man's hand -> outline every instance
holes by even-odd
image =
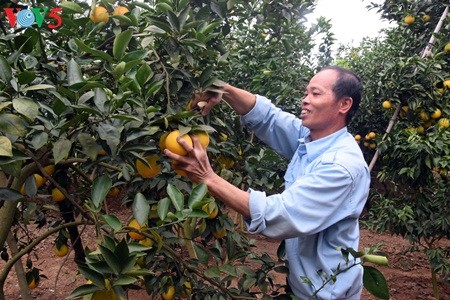
[[[179,143],[187,152],[187,156],[182,156],[174,153],[167,149],[164,150],[165,155],[172,159],[176,161],[175,165],[177,169],[180,169],[185,171],[189,179],[195,183],[205,182],[209,177],[214,176],[214,172],[210,164],[207,154],[206,150],[202,147],[198,138],[195,135],[191,136],[193,142],[193,146],[189,145],[184,139],[180,138],[176,139]]]
[[[198,109],[200,113],[202,116],[206,116],[211,110],[214,106],[218,104],[222,99],[222,94],[224,93],[219,90],[215,91],[207,91],[203,92],[195,93],[195,96],[191,104],[191,109],[194,108]]]

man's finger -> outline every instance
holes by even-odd
[[[177,138],[177,141],[188,153],[192,151],[193,150],[193,146],[187,142],[184,138],[180,136],[180,137]],[[192,140],[192,137],[191,138]]]
[[[165,149],[164,152],[164,154],[168,157],[172,159],[180,162],[184,162],[184,156],[179,155],[167,149]]]

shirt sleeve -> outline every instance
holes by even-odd
[[[347,217],[357,215],[353,198],[354,182],[350,174],[344,167],[337,164],[329,165],[320,164],[314,171],[299,178],[287,189],[283,193],[268,196],[263,192],[250,190],[250,208],[251,220],[247,220],[248,231],[252,233],[260,233],[271,238],[284,239],[311,235],[319,232]]]
[[[307,133],[307,129],[301,125],[301,120],[292,114],[283,111],[272,104],[267,98],[257,95],[256,98],[256,103],[252,110],[242,117],[241,120],[246,126],[255,131],[255,135],[261,140],[278,153],[283,156],[290,159],[294,154],[298,145],[298,139]]]

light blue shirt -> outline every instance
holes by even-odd
[[[325,272],[329,276],[335,273],[338,266],[342,269],[347,266],[338,247],[358,249],[359,243],[359,224],[358,220],[368,196],[370,181],[370,172],[358,145],[346,127],[326,137],[310,142],[309,130],[303,126],[300,119],[275,107],[268,99],[257,95],[255,107],[241,119],[244,124],[255,131],[256,136],[280,154],[291,160],[285,175],[285,189],[282,193],[268,196],[265,192],[250,189],[250,210],[251,218],[247,222],[249,232],[262,234],[271,238],[286,240],[286,258],[289,264],[290,273],[288,279],[293,292],[301,299],[307,299],[314,293],[314,289],[301,281],[301,277],[307,277],[318,290],[323,284],[323,278],[318,275],[318,271]],[[317,299],[359,299],[362,288],[362,266],[356,266],[337,276],[337,281],[326,285],[317,295]]]

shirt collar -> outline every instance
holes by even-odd
[[[300,145],[299,146],[299,154],[301,155],[306,154],[309,161],[312,161],[318,157],[326,151],[330,146],[338,141],[341,137],[347,133],[347,127],[345,127],[332,134],[317,140],[311,141],[310,134],[304,138],[300,138],[299,141]]]

